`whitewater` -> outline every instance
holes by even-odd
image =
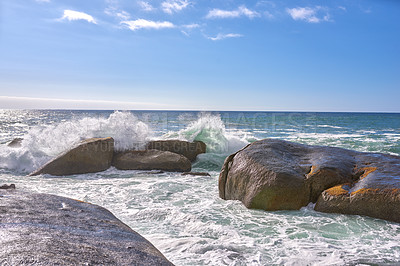
[[[0,185],[14,183],[20,189],[31,191],[55,194],[98,204],[110,210],[121,220],[150,241],[175,265],[348,265],[395,264],[400,263],[400,224],[359,216],[318,213],[310,205],[298,211],[282,211],[270,212],[246,209],[240,201],[224,201],[218,197],[218,176],[225,157],[254,141],[265,138],[278,138],[307,144],[328,145],[363,151],[380,152],[400,155],[400,114],[332,113],[204,112],[156,111],[102,111],[0,110]],[[207,144],[207,153],[199,155],[193,166],[193,171],[210,173],[211,177],[182,176],[178,173],[163,173],[144,171],[122,171],[111,168],[101,173],[56,177],[47,175],[28,177],[29,173],[78,142],[91,137],[114,137],[116,150],[126,150],[143,147],[148,141],[159,139],[201,140]],[[23,138],[21,148],[10,148],[5,144],[17,137]]]

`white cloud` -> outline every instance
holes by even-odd
[[[116,8],[110,7],[106,9],[105,9],[104,13],[110,16],[112,16],[117,18],[121,20],[128,20],[130,18],[130,14],[128,12],[121,10],[117,10]]]
[[[329,14],[327,14],[321,18],[317,17],[317,12],[322,9],[322,8],[318,6],[314,8],[306,7],[301,7],[289,9],[289,8],[286,9],[287,13],[295,20],[302,20],[311,23],[318,23],[324,21],[330,21],[330,17]]]
[[[239,34],[232,33],[226,34],[219,33],[216,37],[206,37],[209,39],[213,41],[224,40],[222,39],[232,38],[236,38],[243,37],[243,35]]]
[[[143,9],[141,10],[147,11],[149,12],[154,10],[155,9],[152,5],[145,1],[140,1],[138,2],[139,6]]]
[[[201,26],[198,24],[186,24],[188,25],[186,25],[181,26],[187,29],[191,29],[198,28]]]
[[[175,12],[178,12],[184,9],[190,5],[190,2],[187,0],[168,0],[163,2],[162,2],[161,6],[164,12],[171,14]]]
[[[61,20],[67,20],[71,21],[78,20],[86,20],[87,22],[97,24],[97,23],[93,17],[92,16],[85,13],[71,10],[64,10],[64,14]]]
[[[214,9],[210,10],[206,17],[206,18],[210,19],[215,18],[235,18],[243,16],[248,16],[246,17],[252,18],[260,16],[258,12],[250,10],[244,6],[240,6],[235,10],[227,11],[229,10]]]
[[[346,7],[342,6],[339,6],[338,8],[344,11],[347,11]]]
[[[117,0],[106,0],[106,2],[108,5],[108,6],[104,11],[104,13],[108,15],[116,18],[120,20],[129,20],[130,18],[130,14],[127,12],[119,8],[119,4]]]
[[[50,3],[50,0],[35,0],[36,2],[41,3]]]
[[[161,21],[163,22],[157,21],[153,21],[142,19],[138,19],[136,20],[126,21],[122,21],[121,24],[123,24],[133,31],[135,31],[141,29],[160,29],[169,28],[173,28],[176,26],[172,23],[167,21]]]
[[[190,32],[195,29],[200,27],[200,25],[198,24],[189,24],[185,25],[182,25],[181,28],[184,28],[180,31],[186,36],[190,36]]]

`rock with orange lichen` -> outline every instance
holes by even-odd
[[[315,209],[319,211],[339,213],[365,215],[400,222],[400,209],[398,205],[400,201],[400,157],[391,155],[375,153],[365,153],[333,147],[313,146],[272,139],[265,139],[251,144],[226,159],[220,174],[219,183],[219,189],[220,197],[224,199],[240,200],[249,208],[269,210],[288,210],[299,209],[311,202],[316,203]]]
[[[360,166],[355,168],[355,172],[358,179],[350,185],[344,186],[343,193],[337,193],[337,187],[332,188],[325,191],[319,197],[314,210],[324,212],[363,215],[387,220],[396,222],[400,222],[400,157],[383,154],[373,154],[359,153],[355,158]]]

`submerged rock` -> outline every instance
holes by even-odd
[[[167,151],[151,150],[147,150],[143,151],[129,151],[115,154],[113,160],[112,165],[121,170],[158,170],[169,171],[186,172],[191,170],[191,163],[185,156]]]
[[[247,207],[268,210],[296,210],[312,202],[316,203],[315,207],[317,211],[365,215],[400,222],[400,157],[385,154],[373,153],[364,153],[339,148],[305,145],[274,139],[267,139],[260,141],[254,142],[226,159],[221,171],[219,181],[219,196],[224,199],[241,200]]]
[[[189,142],[185,141],[177,140],[158,140],[156,141],[152,141],[147,144],[147,149],[154,149],[162,151],[167,151],[175,153],[180,154],[188,158],[192,162],[196,160],[197,155],[201,154],[206,152],[206,145],[204,142],[200,141]]]
[[[0,189],[16,189],[16,188],[15,184],[5,185],[7,184],[0,186]]]
[[[32,176],[42,174],[47,174],[59,176],[65,175],[80,174],[99,172],[108,169],[111,165],[114,149],[114,139],[110,137],[108,138],[94,138],[83,141],[73,148],[47,163],[39,169],[29,175]]]
[[[101,207],[87,203],[53,195],[43,194],[36,194],[14,190],[1,191],[0,204],[0,263],[7,265],[129,265],[172,265],[152,244],[119,220],[109,211]]]
[[[21,147],[22,145],[23,138],[17,138],[13,139],[10,143],[7,144],[8,147],[17,148]]]
[[[209,173],[205,172],[185,172],[180,175],[184,176],[188,176],[186,175],[193,176],[204,176],[211,177],[211,175]]]

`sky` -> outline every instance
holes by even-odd
[[[0,109],[39,109],[184,110],[286,111],[400,112],[400,0],[290,0],[286,1],[180,0],[0,0]]]

